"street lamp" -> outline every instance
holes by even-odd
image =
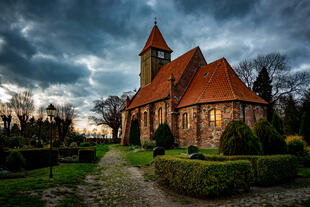
[[[56,109],[51,103],[46,109],[47,114],[50,118],[51,124],[51,129],[50,144],[50,152],[49,159],[50,169],[50,173],[49,177],[52,178],[53,178],[52,169],[52,118],[54,117],[56,110]]]

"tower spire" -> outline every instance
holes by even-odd
[[[157,25],[157,18],[155,16],[154,20],[154,24]]]

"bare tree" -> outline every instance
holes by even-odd
[[[297,72],[293,73],[286,60],[286,56],[276,52],[265,55],[259,55],[255,58],[251,60],[245,60],[239,63],[235,68],[235,70],[238,75],[249,88],[253,88],[253,84],[256,79],[258,74],[264,67],[267,69],[270,79],[272,83],[272,103],[276,103],[283,97],[293,93],[298,94],[302,94],[309,84],[310,78],[309,73],[301,72]]]
[[[8,137],[10,136],[10,126],[12,118],[12,111],[11,107],[9,103],[0,103],[0,116],[4,124],[4,128],[6,132]]]
[[[40,140],[41,138],[41,134],[42,130],[43,120],[45,116],[44,117],[45,111],[45,107],[41,106],[41,108],[40,106],[37,112],[37,118],[36,122],[38,129],[38,136]]]
[[[24,131],[28,120],[34,110],[34,102],[32,92],[28,91],[23,91],[25,92],[21,92],[17,93],[11,98],[10,103],[11,106],[13,111],[14,111],[20,123],[21,130],[21,134],[24,135]]]
[[[64,104],[66,105],[62,105],[56,106],[55,120],[58,131],[58,134],[61,141],[65,141],[64,140],[68,133],[70,129],[70,127],[73,123],[74,118],[76,118],[76,112],[74,108],[71,104]]]
[[[95,106],[90,110],[95,113],[99,116],[92,116],[88,118],[93,121],[98,125],[107,125],[112,128],[112,137],[115,141],[116,140],[118,133],[119,130],[121,126],[121,109],[123,105],[123,102],[121,98],[117,96],[110,96],[106,99],[102,98],[94,101]]]

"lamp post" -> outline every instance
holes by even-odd
[[[49,161],[50,169],[50,173],[49,177],[52,178],[53,178],[52,169],[52,118],[54,117],[56,110],[56,109],[51,103],[46,109],[47,114],[50,118],[51,124],[51,129],[50,144],[50,150]]]

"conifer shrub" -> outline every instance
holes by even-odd
[[[253,134],[251,129],[242,121],[241,121],[234,120],[229,122],[221,136],[220,139],[219,153],[223,153],[225,155],[256,155],[261,154],[261,148],[260,144],[258,140]]]
[[[131,127],[130,127],[129,144],[132,145],[141,146],[140,135],[139,123],[137,119],[133,120],[132,119]]]
[[[274,127],[266,120],[260,119],[255,125],[253,131],[256,136],[261,143],[263,152],[265,155],[278,154],[283,154],[287,153],[287,148],[286,143],[284,137],[280,135]]]
[[[155,132],[154,139],[156,142],[156,146],[161,146],[165,148],[165,149],[169,149],[173,147],[174,141],[174,139],[171,131],[167,123],[163,123],[165,124],[160,124],[156,131]]]
[[[199,150],[198,146],[195,146],[191,145],[187,148],[188,154],[198,153],[199,151]]]
[[[288,136],[285,141],[286,141],[288,152],[290,154],[295,155],[301,157],[299,156],[304,156],[306,155],[306,151],[305,150],[306,144],[302,138],[301,136]]]
[[[284,134],[283,125],[283,121],[279,115],[277,114],[279,113],[274,112],[272,118],[272,126],[276,129],[278,133],[282,135]]]
[[[24,158],[20,152],[16,151],[11,151],[8,157],[7,156],[6,166],[10,171],[15,172],[21,171],[24,167],[26,163],[26,162]]]
[[[310,124],[309,126],[310,122],[310,114],[309,114],[306,112],[305,111],[302,115],[301,120],[299,133],[304,139],[309,146],[310,144]]]
[[[248,190],[250,184],[253,180],[253,171],[250,162],[245,160],[218,162],[214,162],[198,160],[194,160],[185,158],[184,159],[173,156],[157,156],[155,159],[155,172],[159,177],[159,182],[179,192],[192,195],[198,197],[215,197],[228,195],[241,188]]]

